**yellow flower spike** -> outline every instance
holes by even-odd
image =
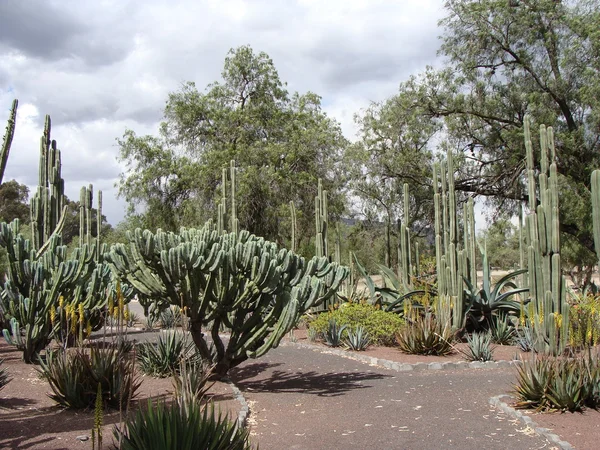
[[[84,321],[84,307],[82,303],[81,303],[77,306],[79,306],[78,311],[79,309],[79,319],[80,325],[83,325]]]
[[[56,310],[54,306],[52,304],[50,311],[50,320],[52,325],[54,325],[56,317]]]
[[[70,316],[71,324],[71,332],[74,333],[75,333],[76,329],[77,319],[76,312],[74,308],[72,308],[71,311],[71,318]]]
[[[92,326],[90,321],[87,321],[86,328],[86,335],[89,337],[91,335],[92,331]]]
[[[130,312],[129,307],[125,307],[124,311],[123,312],[123,317],[126,322],[128,321],[130,316]]]
[[[111,294],[109,294],[107,307],[109,312],[112,312],[114,307],[114,302],[113,295]]]
[[[113,317],[114,319],[118,319],[119,317],[119,309],[118,307],[114,307],[113,310]]]
[[[61,308],[62,310],[64,303],[64,298],[65,297],[61,296],[59,298],[59,308]]]
[[[559,329],[561,328],[562,322],[562,315],[560,314],[556,314],[555,316],[555,320],[556,328]]]

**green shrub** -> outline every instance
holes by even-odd
[[[398,344],[401,350],[409,354],[434,355],[442,356],[450,354],[454,351],[451,342],[453,336],[450,325],[438,322],[432,314],[429,313],[424,316],[417,316],[413,322],[404,326],[400,332],[396,336]]]
[[[316,319],[309,323],[309,332],[314,333],[323,338],[328,329],[330,320],[335,320],[339,326],[347,326],[343,334],[343,338],[347,338],[347,333],[348,329],[352,330],[359,326],[363,327],[370,337],[370,342],[375,345],[386,345],[390,346],[395,345],[395,335],[402,327],[404,323],[404,319],[393,313],[382,311],[376,306],[360,303],[344,303],[339,308],[332,311],[320,314]]]
[[[46,361],[40,361],[42,376],[48,381],[53,392],[50,397],[62,406],[78,409],[94,407],[99,382],[100,383],[104,404],[113,408],[126,407],[127,402],[134,396],[141,383],[135,374],[134,362],[124,354],[115,349],[102,349],[92,348],[88,350],[80,348],[68,350],[62,349],[47,353]]]
[[[193,353],[193,342],[187,340],[184,334],[173,331],[169,331],[160,333],[157,343],[144,343],[138,347],[137,358],[140,365],[140,370],[147,375],[160,378],[169,377],[178,370],[181,359],[188,359]]]
[[[122,429],[115,427],[114,432],[115,441],[120,442],[122,450],[190,450],[198,449],[229,450],[243,450],[252,448],[248,442],[249,432],[228,419],[226,415],[216,413],[213,406],[202,406],[197,402],[190,402],[182,405],[176,403],[168,407],[164,402],[153,403],[149,399],[147,408],[140,408],[135,415],[126,421]]]
[[[600,344],[600,296],[589,294],[579,296],[571,306],[569,313],[570,327],[569,334],[571,347],[576,349],[583,348]]]

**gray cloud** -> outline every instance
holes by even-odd
[[[438,44],[436,22],[441,17],[442,0],[369,1],[309,0],[278,2],[267,0],[242,1],[150,0],[145,2],[110,0],[85,1],[77,0],[26,0],[20,1],[0,1],[0,130],[3,126],[12,97],[18,97],[21,103],[15,140],[6,175],[34,187],[37,181],[37,147],[45,114],[52,114],[54,135],[63,153],[63,172],[69,196],[76,195],[81,185],[91,183],[106,190],[105,203],[109,219],[114,224],[124,216],[123,202],[115,199],[114,184],[121,170],[115,159],[118,151],[114,141],[129,127],[139,134],[156,133],[168,93],[178,89],[183,81],[195,81],[200,91],[219,78],[228,49],[248,44],[257,52],[263,51],[271,56],[280,75],[290,91],[312,91],[322,96],[325,110],[342,124],[345,133],[352,138],[355,131],[352,116],[371,101],[380,101],[394,94],[399,83],[429,64],[435,64]]]

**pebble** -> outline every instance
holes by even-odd
[[[76,439],[80,441],[85,441],[89,440],[89,436],[87,435],[79,435],[81,436],[77,436]]]

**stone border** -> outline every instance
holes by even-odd
[[[360,354],[359,352],[349,352],[344,350],[333,348],[326,348],[316,345],[305,343],[300,343],[286,342],[282,345],[290,344],[298,347],[335,355],[365,363],[382,367],[399,372],[403,372],[429,370],[439,371],[444,370],[469,369],[483,369],[506,368],[521,364],[520,360],[506,361],[490,361],[486,362],[476,361],[470,362],[464,361],[421,363],[401,363],[369,356]]]
[[[513,408],[500,399],[506,395],[499,395],[501,396],[496,396],[489,399],[489,404],[495,408],[500,410],[510,417],[517,420],[525,426],[533,430],[537,434],[554,444],[559,446],[561,450],[572,450],[575,448],[568,442],[563,440],[556,434],[552,433],[550,429],[546,428],[540,427],[529,416],[524,414],[520,411]]]
[[[242,428],[246,428],[248,418],[250,414],[250,409],[248,403],[240,389],[233,382],[230,378],[226,377],[220,381],[226,382],[232,390],[235,399],[241,404],[241,408],[238,414],[237,427]]]

